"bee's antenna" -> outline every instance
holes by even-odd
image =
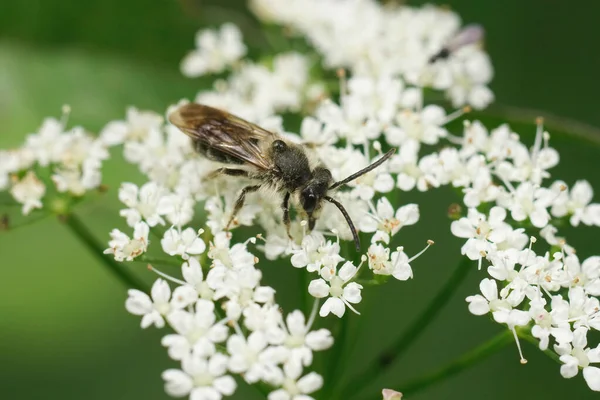
[[[324,199],[335,205],[340,211],[344,217],[351,231],[355,244],[357,251],[360,251],[360,240],[356,229],[347,211],[341,203],[329,196],[325,196]]]
[[[378,160],[374,162],[368,166],[357,172],[340,181],[336,182],[329,187],[329,190],[334,189],[349,182],[350,182],[376,168],[384,162],[395,153],[396,149],[392,148]]]

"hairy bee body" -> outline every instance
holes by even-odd
[[[265,188],[272,189],[282,194],[283,221],[289,234],[290,225],[289,208],[290,201],[297,205],[297,209],[307,217],[309,229],[313,229],[324,200],[331,202],[342,212],[352,232],[358,250],[359,239],[355,228],[348,214],[341,204],[328,195],[329,191],[352,180],[378,166],[393,154],[394,148],[376,162],[342,181],[334,182],[331,172],[323,165],[312,166],[303,146],[288,141],[276,134],[224,111],[194,103],[190,103],[182,106],[169,115],[169,121],[192,139],[195,150],[206,158],[227,165],[212,173],[247,177],[258,184],[245,187],[241,192],[235,204],[227,229],[244,203],[246,194]]]

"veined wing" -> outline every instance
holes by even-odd
[[[260,169],[269,170],[273,168],[273,164],[264,153],[272,141],[278,139],[277,135],[227,112],[207,106],[194,103],[189,103],[180,107],[169,115],[169,121],[193,139],[212,150],[224,153],[238,160],[242,163],[248,163]]]

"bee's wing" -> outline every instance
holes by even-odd
[[[222,152],[237,159],[242,163],[248,163],[260,169],[271,170],[274,166],[264,153],[264,149],[268,148],[268,144],[278,138],[276,134],[226,112],[211,107],[193,103],[189,103],[180,107],[169,115],[169,121],[193,139],[212,149]]]

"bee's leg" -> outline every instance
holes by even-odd
[[[228,230],[235,217],[244,204],[246,194],[254,192],[258,190],[262,186],[257,185],[253,186],[248,186],[243,189],[235,203],[230,219],[225,228],[225,230]],[[239,170],[229,170],[232,171],[241,171]]]
[[[213,171],[204,177],[203,180],[209,180],[214,178],[218,176],[219,175],[240,176],[248,177],[248,172],[244,170],[236,169],[224,168],[220,168]]]
[[[289,207],[290,194],[288,191],[284,196],[282,204],[283,216],[283,222],[286,228],[286,230],[287,234],[291,241],[293,239],[290,233],[290,228],[291,222],[290,224]]]
[[[316,219],[314,217],[310,216],[308,222],[309,231],[312,231],[314,228],[316,223]]]

